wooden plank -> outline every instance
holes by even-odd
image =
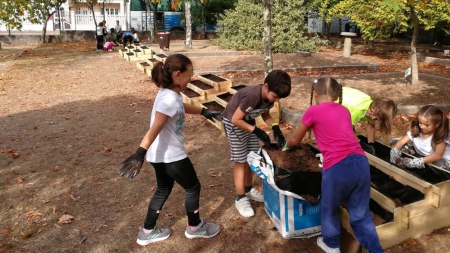
[[[438,188],[439,188],[439,192],[438,195],[440,196],[438,200],[439,204],[437,207],[441,206],[445,206],[450,204],[450,180],[446,180],[448,181],[441,182],[434,185]]]
[[[387,197],[375,189],[371,187],[370,195],[371,199],[372,199],[378,203],[378,204],[386,210],[392,213],[394,213],[395,209],[397,208],[393,200]]]
[[[428,222],[424,224],[421,224],[418,226],[413,227],[407,230],[405,229],[391,230],[396,234],[383,237],[380,237],[380,243],[383,248],[387,248],[402,242],[408,239],[413,238],[411,239],[417,238],[424,234],[430,234],[433,230],[450,225],[450,220],[447,215],[443,217],[439,217],[436,219]]]
[[[370,165],[374,166],[381,171],[395,179],[397,181],[405,185],[408,185],[421,192],[425,193],[427,188],[432,186],[431,184],[420,179],[410,174],[405,171],[398,168],[386,162],[381,159],[370,154],[366,152],[366,156],[368,157]]]
[[[416,215],[409,217],[409,224],[410,228],[412,228],[420,226],[424,224],[428,224],[433,222],[435,220],[447,217],[450,221],[450,205],[449,205],[438,208],[433,207],[428,210],[428,211],[420,213]]]
[[[225,101],[218,97],[218,96],[223,94],[228,93],[227,90],[226,92],[222,92],[217,94],[214,98],[214,102],[215,101],[219,104],[225,108],[227,105],[229,103]]]

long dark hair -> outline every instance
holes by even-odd
[[[437,107],[433,105],[427,105],[422,107],[417,114],[411,123],[411,132],[413,137],[418,137],[421,131],[419,126],[419,122],[418,117],[421,116],[425,117],[435,125],[439,124],[434,131],[432,141],[432,146],[434,150],[437,144],[447,140],[449,136],[449,120],[443,111]]]
[[[167,57],[165,61],[159,62],[156,63],[151,72],[152,80],[157,86],[162,88],[173,89],[173,84],[172,73],[176,71],[185,72],[189,65],[193,65],[190,59],[184,55],[180,54],[174,54]]]
[[[342,90],[342,86],[338,81],[333,78],[327,77],[323,78],[320,78],[315,80],[312,85],[310,101],[310,105],[312,105],[313,99],[313,91],[316,91],[317,94],[322,95],[327,95],[333,98],[334,101],[339,100],[339,104],[342,104],[342,97],[343,95]]]

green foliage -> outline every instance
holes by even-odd
[[[205,11],[205,23],[208,24],[215,24],[219,21],[218,20],[219,15],[224,14],[226,10],[233,8],[236,1],[237,0],[210,0],[209,4],[206,6]],[[192,27],[196,27],[201,24],[202,20],[201,22],[202,9],[200,5],[192,5],[191,8],[192,23]],[[183,14],[182,19],[184,19],[184,15]]]
[[[414,8],[418,15],[422,27],[426,30],[438,27],[448,29],[450,22],[450,2],[442,0],[418,0],[414,1],[404,0],[384,0],[380,1],[366,0],[342,0],[328,10],[327,21],[329,21],[334,17],[339,18],[345,16],[349,17],[351,22],[355,24],[361,29],[362,37],[368,40],[372,40],[380,38],[386,38],[396,33],[405,32],[413,27],[410,20],[410,7]]]
[[[23,16],[25,12],[28,1],[22,0],[3,0],[1,1],[0,2],[0,23],[5,25],[8,29],[16,29],[20,30],[22,28],[22,24],[21,24],[24,19]]]
[[[52,14],[53,15],[59,9],[61,5],[67,1],[68,0],[33,0],[35,1],[30,1],[30,2],[27,6],[27,11],[29,14],[29,20],[33,23],[37,23],[46,24]]]
[[[318,50],[318,46],[323,45],[324,41],[320,40],[315,34],[309,34],[305,18],[307,15],[303,1],[274,0],[271,9],[272,37],[272,51],[275,53],[291,53],[299,51],[306,51],[313,52]],[[254,0],[238,0],[234,9],[226,11],[219,19],[217,32],[218,38],[214,43],[223,47],[241,50],[263,51],[263,33],[264,27],[262,10],[263,6],[262,1]]]

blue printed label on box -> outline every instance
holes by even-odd
[[[281,193],[267,182],[267,180],[263,180],[263,185],[264,203],[265,209],[272,221],[279,231],[283,238],[297,238],[314,236],[320,234],[321,230],[321,204],[320,200],[316,205],[312,205],[307,201],[288,196]]]

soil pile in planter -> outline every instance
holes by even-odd
[[[322,179],[321,170],[319,166],[319,159],[315,157],[315,153],[312,151],[310,146],[306,144],[300,144],[287,151],[282,151],[278,149],[263,147],[271,159],[273,164],[276,166],[274,173],[275,184],[280,189],[294,193],[302,197],[303,199],[312,204],[316,204],[321,193],[321,181]]]
[[[320,160],[315,157],[315,153],[311,150],[310,146],[306,144],[299,144],[286,151],[282,151],[281,149],[268,148],[264,147],[265,150],[268,154],[272,161],[277,167],[289,170],[309,171],[314,172],[321,172],[319,165]]]

